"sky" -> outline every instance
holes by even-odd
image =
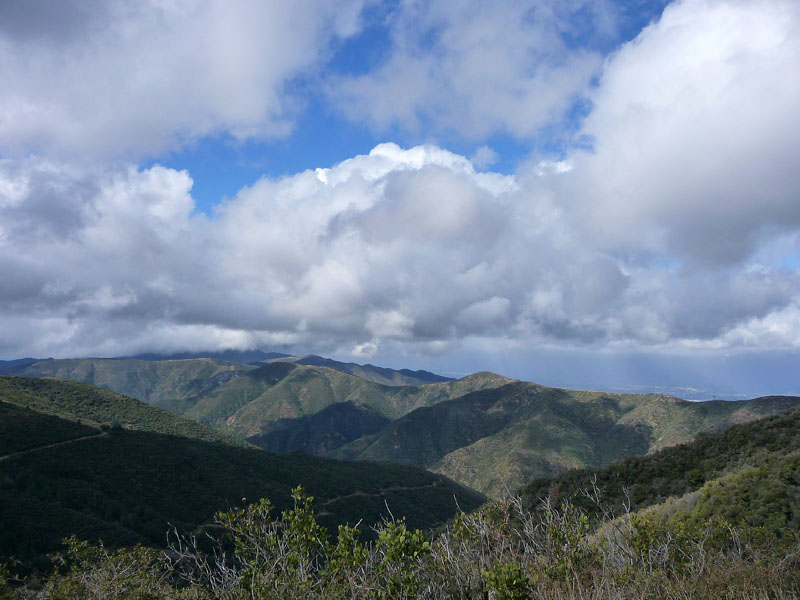
[[[794,0],[618,0],[279,1],[153,0],[138,2],[0,1],[0,358],[118,356],[140,353],[262,348],[459,375],[486,369],[543,384],[614,389],[670,389],[701,397],[800,392],[800,69],[800,5]]]

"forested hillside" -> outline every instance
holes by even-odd
[[[605,465],[628,456],[640,455],[690,440],[703,431],[723,429],[733,424],[784,411],[800,404],[800,397],[771,397],[739,402],[713,402],[695,403],[657,394],[614,394],[556,389],[523,382],[515,382],[499,388],[478,391],[459,398],[416,410],[389,424],[377,433],[352,442],[331,452],[331,456],[353,460],[389,461],[420,466],[442,473],[464,484],[496,497],[517,489],[532,478],[553,476],[570,469]]]
[[[52,370],[88,375],[92,372],[114,373],[115,384],[149,381],[164,406],[183,407],[182,415],[220,431],[215,436],[231,436],[277,453],[299,451],[341,459],[409,464],[437,472],[496,498],[534,478],[555,476],[569,469],[602,466],[629,456],[641,455],[693,439],[699,432],[721,430],[733,424],[784,411],[798,404],[798,398],[777,397],[738,402],[717,401],[694,403],[659,394],[618,394],[557,389],[508,379],[490,372],[477,373],[458,380],[410,386],[384,386],[329,367],[299,364],[290,356],[257,366],[237,365],[204,358],[153,362],[126,360],[49,361],[41,364]],[[161,415],[160,420],[166,423],[171,417]]]
[[[316,356],[300,358],[283,355],[258,365],[227,362],[214,358],[191,358],[168,360],[115,359],[75,359],[49,360],[24,366],[18,373],[25,376],[62,378],[91,384],[124,394],[211,426],[228,429],[243,437],[268,433],[277,419],[295,419],[313,414],[335,403],[350,402],[357,406],[370,408],[389,419],[395,419],[418,407],[457,397],[474,390],[502,385],[509,382],[507,378],[489,373],[478,373],[459,380],[452,380],[424,371],[395,370],[335,361]]]
[[[554,479],[539,479],[528,483],[520,492],[527,505],[534,507],[542,497],[575,498],[578,504],[589,511],[593,504],[580,492],[596,487],[601,491],[604,504],[619,514],[626,506],[635,511],[664,502],[669,498],[687,497],[688,505],[697,506],[697,510],[731,516],[740,512],[745,520],[758,516],[760,520],[782,519],[796,528],[800,523],[800,478],[797,461],[800,450],[800,409],[731,427],[722,432],[702,433],[692,442],[664,449],[652,455],[628,458],[605,468],[572,470]]]
[[[430,527],[451,517],[459,506],[473,508],[484,502],[483,497],[438,475],[400,465],[347,463],[300,454],[278,455],[229,443],[212,430],[129,398],[83,384],[53,380],[0,378],[0,429],[2,444],[0,463],[0,559],[18,558],[26,564],[43,565],[44,555],[60,548],[62,539],[73,534],[92,541],[102,539],[110,547],[141,542],[156,546],[163,545],[170,523],[181,530],[191,530],[208,521],[216,511],[268,495],[279,508],[288,507],[291,488],[301,484],[316,497],[322,523],[332,527],[365,519],[372,524],[391,512],[418,527]]]
[[[335,403],[350,402],[357,406],[367,407],[390,419],[396,419],[419,407],[428,406],[466,394],[475,390],[498,387],[509,382],[507,378],[491,373],[477,373],[459,380],[416,386],[383,386],[325,367],[286,365],[274,363],[247,374],[219,388],[201,400],[187,415],[200,421],[218,425],[224,424],[236,432],[249,436],[259,434],[271,427],[271,423],[279,419],[296,418],[314,414]],[[294,366],[273,383],[272,375],[279,366]],[[214,407],[215,420],[200,411],[208,409]],[[241,397],[240,406],[230,404],[232,398]]]

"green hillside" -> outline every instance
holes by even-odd
[[[69,420],[80,421],[93,426],[108,425],[118,425],[127,429],[134,429],[187,437],[208,441],[241,444],[229,436],[165,410],[150,406],[136,399],[85,384],[57,379],[17,377],[0,377],[0,401]]]
[[[242,503],[242,499],[270,498],[280,509],[289,505],[289,489],[301,483],[315,498],[322,522],[332,527],[337,523],[380,520],[388,505],[396,516],[405,515],[415,527],[430,527],[454,515],[457,504],[471,509],[482,503],[484,497],[441,476],[418,469],[396,465],[346,463],[300,454],[280,455],[234,445],[147,430],[148,425],[178,434],[182,422],[198,429],[183,432],[209,431],[201,426],[120,395],[72,382],[0,377],[0,430],[3,442],[0,467],[0,560],[14,557],[41,565],[44,554],[59,549],[61,539],[72,534],[91,541],[101,538],[111,547],[139,542],[162,546],[169,524],[188,531],[209,520],[215,512]],[[115,420],[124,427],[102,427]],[[115,401],[128,406],[114,408]],[[164,423],[165,415],[175,419]]]
[[[40,413],[21,406],[0,401],[0,457],[52,444],[98,434],[97,428],[74,421],[70,421],[50,415]]]
[[[25,367],[14,374],[32,377],[53,377],[86,383],[124,394],[181,415],[192,406],[197,397],[255,367],[205,358],[178,360],[150,361],[133,359],[108,359],[88,358],[41,361]]]
[[[684,507],[670,516],[672,521],[681,521],[691,523],[701,523],[716,516],[740,528],[761,528],[775,533],[786,542],[795,538],[800,529],[800,453],[796,450],[788,456],[776,456],[756,466],[748,466],[708,482],[700,489],[693,502],[684,502]],[[662,513],[669,509],[669,504],[665,503]]]
[[[102,538],[107,549],[139,542],[162,548],[169,522],[184,531],[205,532],[219,538],[232,534],[238,553],[220,566],[202,550],[191,556],[211,576],[226,577],[230,597],[368,597],[377,589],[384,597],[607,598],[791,598],[800,591],[796,567],[800,514],[800,409],[698,435],[694,441],[625,460],[609,467],[575,471],[526,485],[522,506],[506,499],[423,535],[389,522],[375,543],[363,546],[345,537],[335,546],[320,546],[311,520],[291,521],[289,488],[300,483],[314,496],[313,510],[328,530],[338,523],[372,523],[384,516],[386,501],[395,516],[406,515],[411,528],[440,524],[455,513],[455,501],[466,512],[479,506],[483,498],[443,478],[409,466],[337,461],[300,454],[277,455],[253,449],[119,427],[98,427],[30,409],[44,389],[41,406],[66,413],[72,397],[83,415],[91,412],[94,397],[119,397],[101,389],[78,398],[89,386],[69,382],[2,378],[3,391],[14,403],[0,402],[0,564],[15,555],[23,560],[11,572],[46,564],[45,553],[60,550],[63,536],[74,534],[93,543]],[[607,459],[615,445],[634,446],[648,433],[653,447],[690,434],[696,428],[717,429],[797,404],[797,398],[772,397],[737,403],[693,404],[661,396],[640,397],[559,390],[515,382],[499,390],[484,390],[411,412],[388,427],[442,410],[442,442],[421,437],[422,450],[445,453],[464,427],[467,436],[513,430],[515,419],[523,417],[547,426],[540,440],[573,430],[564,446],[579,447],[588,434],[594,456]],[[76,544],[73,561],[44,579],[0,587],[2,597],[168,597],[219,598],[218,583],[144,548],[115,553]],[[612,521],[580,492],[595,484],[603,490],[602,503],[620,515],[629,488],[633,512]],[[265,530],[257,498],[269,497],[277,508],[275,528]],[[242,504],[245,497],[250,509],[221,516],[222,523],[207,527],[215,510]],[[332,405],[307,419],[358,408],[345,403]],[[102,401],[93,416],[113,414]],[[554,501],[548,508],[537,499],[549,493]],[[163,412],[138,402],[138,412]],[[660,422],[634,425],[648,416]],[[299,575],[299,564],[310,565]]]
[[[509,382],[507,378],[491,373],[478,373],[459,380],[416,386],[383,386],[327,367],[307,366],[276,362],[244,374],[203,396],[185,416],[216,426],[226,425],[242,436],[257,435],[269,428],[269,424],[280,419],[294,419],[313,414],[335,403],[351,402],[357,406],[367,407],[390,419],[395,419],[421,406],[427,406],[480,389],[499,386]]]
[[[184,545],[180,555],[143,548],[114,552],[73,541],[64,566],[41,579],[0,581],[0,592],[6,598],[286,598],[328,600],[335,598],[575,599],[580,598],[754,599],[799,597],[800,581],[798,566],[800,519],[800,453],[798,449],[800,410],[790,414],[734,427],[722,433],[700,435],[697,441],[634,460],[644,465],[630,476],[630,460],[596,471],[600,486],[621,477],[629,483],[643,483],[656,490],[674,480],[686,479],[685,467],[692,463],[701,475],[715,477],[686,495],[653,505],[658,495],[651,495],[649,507],[612,518],[579,492],[592,484],[589,472],[568,474],[539,487],[556,495],[551,503],[528,500],[527,506],[509,498],[490,503],[429,533],[414,531],[395,521],[381,525],[377,539],[365,544],[343,531],[328,544],[312,513],[324,522],[338,504],[363,498],[363,492],[334,495],[307,505],[300,494],[292,512],[269,511],[264,503],[251,503],[247,509],[218,515],[214,526],[203,528],[205,543],[221,540],[228,559],[221,561],[204,546]],[[142,510],[135,519],[98,520],[90,523],[89,540],[103,525],[107,536],[125,536],[125,525],[146,520],[152,514]],[[0,528],[0,548],[51,533],[37,528],[22,529],[13,518],[7,538]],[[169,511],[171,503],[184,501],[181,497],[149,498],[146,489],[141,498],[153,501],[156,510]],[[36,522],[63,508],[53,503],[25,522]],[[0,495],[10,485],[0,459]],[[280,508],[287,505],[279,485],[274,494]],[[147,450],[150,442],[139,448],[129,439],[125,451]],[[184,460],[205,460],[209,457],[185,452]],[[124,488],[131,471],[117,475]],[[354,514],[365,507],[347,503]],[[376,514],[366,507],[365,520]],[[321,475],[312,468],[303,475]],[[193,492],[203,494],[202,482]],[[350,464],[352,468],[380,466]],[[600,499],[605,505],[613,493]],[[432,489],[421,482],[417,489]],[[1,519],[6,506],[0,502]]]
[[[556,389],[515,381],[500,388],[478,391],[459,398],[416,410],[388,425],[378,433],[352,442],[330,453],[334,457],[353,460],[389,461],[420,466],[439,472],[492,496],[497,496],[537,477],[550,477],[571,469],[609,464],[624,457],[643,454],[692,439],[702,431],[717,429],[789,409],[800,402],[800,398],[767,398],[741,402],[717,402],[693,403],[662,395],[613,394]]]
[[[323,366],[357,376],[372,382],[387,385],[418,385],[452,380],[425,370],[393,369],[367,364],[362,365],[350,362],[343,362],[315,355],[297,356],[279,352],[266,352],[259,350],[238,351],[229,349],[221,352],[184,352],[166,355],[155,353],[148,353],[129,357],[149,361],[179,360],[205,358],[226,362],[253,365],[260,363],[283,362],[296,363],[302,365]],[[24,359],[20,361],[8,361],[18,363],[26,361],[35,362],[35,359]],[[4,367],[4,361],[0,361],[0,373]]]
[[[628,500],[632,510],[639,510],[665,501],[671,497],[682,497],[702,489],[706,497],[700,504],[724,513],[727,508],[712,497],[720,498],[724,488],[739,496],[748,495],[751,502],[771,494],[782,479],[769,474],[787,469],[797,477],[795,466],[800,445],[800,410],[795,409],[786,413],[731,427],[722,432],[702,433],[692,442],[668,448],[647,456],[629,458],[605,468],[570,471],[554,479],[540,479],[529,482],[520,492],[528,505],[535,505],[538,499],[550,495],[557,497],[578,497],[577,502],[589,510],[592,506],[580,497],[580,491],[591,487],[593,480],[602,491],[604,501],[618,513]],[[781,402],[781,397],[769,397],[750,402]],[[799,488],[795,499],[800,499]],[[753,511],[761,513],[767,508]],[[738,502],[729,503],[734,508]]]
[[[297,368],[294,364],[279,362],[258,367],[208,392],[196,400],[195,404],[185,412],[185,417],[214,426],[224,426],[229,418],[241,408],[255,401],[261,397]]]

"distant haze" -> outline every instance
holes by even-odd
[[[638,393],[659,392],[690,400],[728,399],[737,400],[767,395],[800,395],[800,378],[796,374],[800,366],[800,352],[751,352],[668,354],[551,349],[522,350],[501,355],[491,355],[463,350],[441,357],[410,361],[396,360],[378,364],[394,367],[425,368],[445,376],[460,377],[475,371],[490,370],[509,377],[555,387]]]

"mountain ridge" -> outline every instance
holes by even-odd
[[[49,373],[73,367],[72,374],[98,382],[103,367],[117,369],[109,385],[152,385],[151,401],[160,393],[160,403],[186,417],[272,451],[286,452],[301,451],[347,460],[396,462],[427,468],[495,497],[533,478],[557,475],[567,469],[604,465],[627,456],[644,454],[693,439],[701,431],[712,430],[780,411],[797,402],[796,398],[779,397],[733,402],[720,401],[690,402],[662,394],[625,394],[553,388],[532,383],[515,381],[490,372],[478,372],[464,378],[415,386],[382,385],[327,366],[307,365],[291,357],[271,360],[256,366],[198,358],[150,363],[126,358],[115,361],[48,361],[42,368]],[[167,396],[177,390],[178,398]]]
[[[767,397],[748,401],[696,403],[661,395],[635,395],[566,390],[522,382],[513,382],[499,388],[478,391],[428,407],[421,407],[394,421],[378,432],[347,444],[328,453],[332,457],[350,460],[390,461],[420,466],[446,475],[495,498],[535,477],[554,476],[568,469],[607,464],[628,456],[648,453],[692,439],[701,432],[787,410],[800,404],[798,397]]]

